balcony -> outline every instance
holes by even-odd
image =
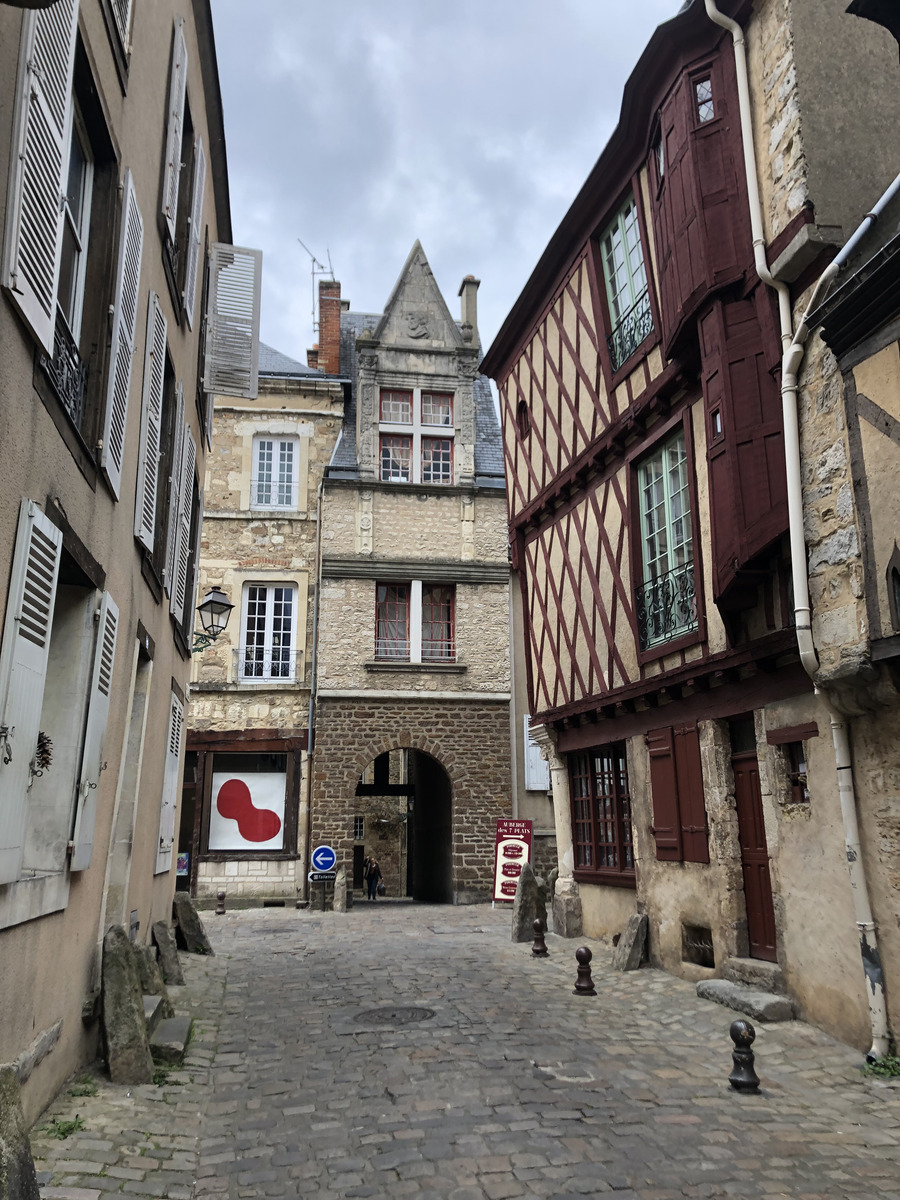
[[[653,322],[648,290],[645,289],[633,306],[624,313],[607,339],[612,371],[616,372],[631,356],[653,331]]]
[[[78,348],[61,313],[57,310],[55,326],[53,357],[41,354],[40,363],[50,382],[56,395],[72,422],[80,433],[83,424],[87,369],[81,358]]]
[[[689,563],[659,576],[636,589],[637,618],[641,650],[645,650],[695,630],[698,625],[697,605],[693,564]]]

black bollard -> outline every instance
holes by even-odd
[[[532,956],[543,957],[548,956],[549,952],[546,945],[544,935],[544,927],[540,918],[536,918],[533,923],[534,939],[532,949]]]
[[[597,994],[592,980],[590,964],[592,957],[592,952],[588,947],[583,946],[576,950],[576,959],[578,963],[576,983],[572,993],[576,995],[593,996]]]
[[[740,1019],[733,1022],[729,1031],[734,1044],[733,1057],[733,1068],[729,1078],[732,1088],[739,1091],[754,1092],[758,1091],[760,1082],[754,1068],[754,1054],[751,1047],[756,1035],[754,1027],[749,1021]]]
[[[224,915],[226,912],[225,902],[226,894],[224,890],[217,891],[217,902],[215,911],[215,915]]]

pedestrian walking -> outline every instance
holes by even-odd
[[[382,878],[382,873],[378,862],[376,858],[373,856],[367,860],[365,872],[365,876],[368,892],[368,897],[370,901],[375,902],[378,890],[378,886]]]

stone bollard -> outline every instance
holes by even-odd
[[[215,911],[215,915],[224,915],[226,912],[226,907],[225,905],[226,893],[223,889],[217,892],[217,901]]]
[[[738,1019],[731,1024],[729,1032],[734,1045],[733,1054],[733,1068],[728,1080],[735,1090],[749,1092],[758,1092],[760,1082],[754,1068],[755,1057],[751,1047],[756,1035],[754,1027],[749,1021]]]
[[[540,918],[536,918],[533,923],[534,939],[532,949],[532,955],[538,957],[544,957],[548,956],[549,952],[546,945],[544,935],[544,925]]]
[[[592,979],[590,964],[592,957],[592,952],[588,947],[582,946],[576,952],[576,959],[578,963],[576,983],[572,994],[587,996],[593,996],[597,994]]]

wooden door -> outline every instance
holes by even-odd
[[[734,775],[741,855],[751,957],[776,962],[776,936],[773,901],[759,777],[758,759],[755,752],[744,752],[733,755],[732,762]]]

